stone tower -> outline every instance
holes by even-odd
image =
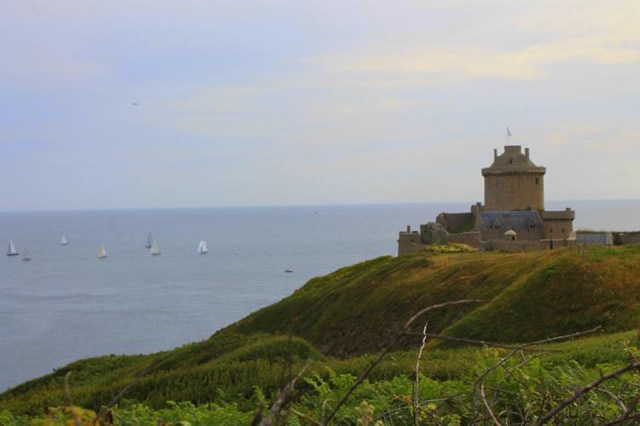
[[[544,183],[543,179],[546,171],[545,167],[538,167],[529,159],[529,148],[525,148],[524,155],[519,145],[504,146],[504,153],[498,156],[497,152],[494,148],[494,160],[490,167],[481,169],[485,182],[485,211],[543,210],[544,210]]]

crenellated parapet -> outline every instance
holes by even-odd
[[[504,154],[498,155],[494,149],[494,160],[490,167],[481,169],[485,182],[485,209],[490,211],[531,210],[544,210],[544,176],[547,168],[537,166],[531,161],[529,149],[525,148],[524,155],[520,145],[504,146]]]

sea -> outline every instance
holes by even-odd
[[[33,261],[23,262],[20,256],[0,256],[0,392],[27,380],[46,374],[77,359],[99,355],[151,353],[206,339],[216,331],[242,318],[253,311],[283,299],[313,277],[329,273],[339,268],[379,256],[396,255],[398,231],[433,220],[440,211],[466,212],[472,202],[438,203],[177,209],[61,211],[0,211],[0,243],[6,246],[11,239],[20,253],[27,248]],[[569,206],[576,210],[575,228],[598,230],[640,230],[640,200],[547,202],[547,209],[563,209]],[[151,257],[145,244],[150,231],[163,254]],[[209,250],[207,255],[198,255],[196,249],[200,240],[206,240]],[[99,245],[104,245],[109,256],[104,259],[97,259]],[[61,247],[60,240],[64,233],[70,244]]]

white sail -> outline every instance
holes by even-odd
[[[65,235],[63,234],[61,237],[60,244],[61,246],[65,246],[69,244],[69,243]]]
[[[161,253],[159,247],[155,241],[152,241],[152,243],[149,252],[150,255],[160,255]]]
[[[27,249],[25,249],[23,253],[22,261],[27,262],[32,260],[29,253]]]
[[[153,238],[151,233],[149,231],[147,238],[145,248],[151,249],[153,242]]]
[[[205,241],[200,241],[197,251],[198,254],[204,254],[208,253],[208,250],[207,245]]]
[[[107,256],[107,252],[104,246],[105,245],[101,245],[98,250],[98,252],[97,257],[101,259],[106,258]]]
[[[10,240],[8,246],[7,252],[7,256],[15,256],[19,254],[16,250],[16,249],[12,240]]]

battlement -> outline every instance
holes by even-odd
[[[542,211],[541,213],[542,219],[546,221],[551,220],[559,220],[563,221],[570,220],[575,220],[575,211],[569,208],[564,209],[566,210],[558,211]]]
[[[488,167],[482,169],[482,174],[485,179],[485,209],[490,210],[504,211],[515,210],[544,209],[544,184],[543,179],[547,168],[537,166],[531,161],[529,148],[525,148],[524,155],[520,145],[506,145],[501,155],[497,155],[497,150],[494,150],[494,162]]]

